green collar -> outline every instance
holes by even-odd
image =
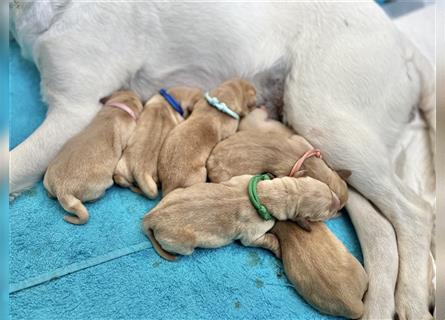
[[[269,174],[260,174],[253,176],[250,180],[248,186],[248,191],[249,199],[259,215],[265,220],[271,220],[275,218],[272,215],[268,210],[260,201],[257,192],[257,185],[259,181],[267,180],[271,180]]]

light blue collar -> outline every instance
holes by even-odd
[[[218,110],[228,115],[237,120],[241,119],[240,118],[240,116],[235,112],[229,108],[226,104],[219,101],[216,97],[212,97],[206,92],[204,96],[209,104],[214,107]]]

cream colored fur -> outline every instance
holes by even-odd
[[[355,319],[360,318],[363,314],[364,309],[362,298],[367,288],[368,280],[366,273],[360,263],[330,231],[324,223],[312,223],[312,230],[309,234],[290,221],[278,221],[270,232],[276,235],[281,247],[281,257],[283,261],[284,269],[287,276],[301,296],[312,305],[323,313]]]
[[[279,244],[276,238],[268,232],[273,226],[276,220],[265,221],[258,214],[249,200],[247,191],[248,183],[252,176],[248,175],[243,175],[218,184],[212,183],[199,183],[187,188],[178,189],[170,193],[150,212],[144,216],[142,226],[144,231],[154,243],[154,247],[160,255],[168,259],[172,257],[166,252],[188,255],[197,247],[206,248],[214,248],[226,245],[235,240],[240,240],[243,245],[264,247],[272,251],[276,256],[280,257]],[[257,188],[258,196],[261,202],[277,220],[294,220],[302,218],[312,221],[321,221],[331,217],[337,212],[335,196],[327,185],[309,177],[296,178],[284,177],[258,183]]]
[[[348,252],[344,246],[323,223],[310,223],[310,233],[304,231],[293,223],[284,221],[277,223],[271,231],[278,237],[281,248],[282,258],[286,274],[297,290],[306,300],[319,310],[325,313],[352,318],[359,318],[363,313],[363,306],[362,299],[367,286],[367,277],[363,268],[357,260]],[[208,160],[207,167],[209,177],[212,182],[221,182],[241,174],[254,174],[260,172],[269,172],[278,177],[288,176],[295,162],[307,151],[313,148],[306,140],[279,122],[267,118],[267,113],[265,109],[256,109],[243,119],[240,124],[240,132],[223,141],[216,146]],[[346,182],[321,159],[313,157],[305,160],[302,167],[308,176],[326,183],[340,198],[342,208],[348,199],[348,191]]]
[[[101,109],[93,120],[83,131],[68,141],[50,164],[44,176],[44,186],[50,195],[57,198],[62,207],[71,214],[64,217],[66,221],[75,224],[85,224],[89,218],[89,214],[82,202],[95,200],[102,196],[107,188],[111,187],[113,183],[113,173],[130,136],[136,125],[135,120],[127,113],[120,109],[106,106]],[[137,116],[143,107],[139,99],[134,93],[127,91],[121,91],[113,94],[108,101],[124,103],[132,109]]]
[[[206,181],[207,175],[205,164],[212,149],[217,143],[235,133],[238,127],[239,121],[209,105],[203,97],[194,107],[192,113],[188,119],[173,129],[165,140],[161,150],[158,163],[159,177],[161,181],[163,196],[177,188],[190,186],[197,183]],[[223,102],[242,117],[246,115],[256,105],[256,90],[250,82],[239,79],[231,79],[210,91],[210,95],[218,98],[220,102]]]
[[[296,161],[307,151],[314,149],[312,145],[302,137],[297,135],[278,121],[267,119],[267,113],[262,109],[256,109],[240,122],[240,130],[244,130],[219,143],[213,150],[207,162],[207,170],[210,181],[215,182],[225,181],[235,176],[246,174],[255,174],[265,172],[271,173],[278,177],[288,176]],[[303,162],[302,169],[308,176],[326,183],[338,196],[343,207],[348,199],[346,182],[320,158],[310,157]]]
[[[166,137],[173,128],[183,120],[182,116],[172,108],[169,104],[160,94],[156,94],[146,103],[143,111],[139,119],[135,130],[131,136],[122,157],[119,161],[113,178],[116,183],[123,187],[128,187],[135,192],[143,194],[152,199],[157,197],[158,193],[158,188],[157,184],[159,183],[157,166],[160,149]],[[175,87],[167,90],[181,105],[184,110],[188,112],[203,95],[202,91],[196,88],[182,87]]]
[[[432,186],[434,168],[435,96],[434,70],[418,51],[395,26],[376,1],[301,1],[289,3],[257,2],[232,3],[170,2],[107,2],[61,1],[10,2],[10,18],[11,32],[20,45],[22,53],[36,64],[41,76],[42,99],[49,105],[45,121],[24,141],[10,152],[9,191],[14,195],[35,184],[66,141],[83,129],[100,109],[99,98],[123,87],[133,89],[146,99],[154,94],[163,86],[189,85],[208,89],[229,78],[241,75],[255,84],[260,105],[281,104],[285,122],[314,146],[323,150],[324,159],[334,168],[347,168],[354,172],[348,181],[387,221],[386,226],[369,211],[351,212],[356,219],[354,224],[359,235],[367,229],[373,234],[384,228],[393,228],[393,236],[384,238],[365,237],[361,247],[367,247],[374,253],[366,258],[373,274],[371,286],[375,288],[365,299],[366,319],[385,319],[397,312],[400,318],[411,320],[432,319],[427,306],[430,287],[428,269],[434,212],[423,200],[431,201],[433,189],[418,189],[426,184]],[[407,169],[400,173],[391,156],[397,155],[402,141],[410,143],[400,155]],[[407,141],[406,129],[411,126],[412,113],[418,114],[422,129],[414,127]],[[389,279],[398,280],[390,285],[382,289],[381,284]],[[398,260],[395,272],[387,268]],[[386,254],[389,247],[396,249],[390,256]],[[413,194],[411,188],[421,190]]]

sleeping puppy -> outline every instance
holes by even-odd
[[[294,285],[299,293],[316,308],[325,313],[352,318],[359,318],[363,312],[362,298],[367,287],[367,276],[362,266],[347,250],[344,246],[323,223],[311,223],[309,227],[302,225],[300,221],[295,221],[305,229],[310,229],[311,233],[306,232],[290,221],[278,221],[270,232],[278,237],[281,248],[281,256],[287,277]],[[279,122],[272,120],[267,120],[267,113],[261,109],[256,109],[240,122],[240,130],[248,130],[239,132],[216,146],[208,160],[207,167],[211,182],[225,181],[241,173],[269,172],[277,176],[288,176],[297,160],[308,150],[314,149],[307,141]],[[329,185],[331,189],[339,196],[342,208],[347,200],[347,186],[337,173],[329,168],[319,157],[306,158],[301,166],[308,175]],[[249,158],[243,157],[243,153],[250,154]]]
[[[159,154],[162,144],[170,131],[184,119],[180,113],[176,111],[162,95],[156,94],[146,103],[139,119],[135,130],[129,140],[127,147],[118,163],[113,179],[119,185],[123,187],[129,187],[133,192],[142,193],[152,199],[157,197],[158,193],[158,174],[157,166]],[[169,94],[177,101],[186,112],[191,109],[196,102],[202,97],[202,93],[200,89],[185,87],[176,87],[169,90]]]
[[[291,221],[278,221],[270,232],[278,237],[281,248],[281,256],[286,275],[299,293],[307,301],[320,311],[332,315],[355,319],[362,317],[364,308],[362,299],[367,288],[368,278],[361,264],[328,229],[324,223],[312,223],[312,233],[305,232]]]
[[[144,216],[142,226],[145,233],[150,239],[159,255],[170,260],[176,259],[171,253],[190,255],[196,247],[207,248],[218,248],[239,239],[243,245],[263,247],[272,251],[276,256],[280,257],[279,243],[276,237],[268,231],[275,225],[275,220],[295,220],[302,217],[312,221],[318,221],[327,219],[333,216],[339,208],[339,201],[326,184],[309,177],[296,178],[288,177],[278,178],[271,180],[260,181],[256,187],[258,197],[260,201],[268,210],[273,217],[269,220],[264,220],[255,209],[249,199],[248,192],[248,185],[252,175],[243,175],[229,180],[220,184],[212,183],[199,183],[187,188],[180,188],[170,193],[149,213]]]
[[[347,183],[342,179],[347,179],[351,173],[347,170],[334,171],[315,153],[311,156],[306,158],[305,154],[309,151],[314,149],[311,144],[302,137],[297,135],[278,121],[272,120],[267,120],[267,113],[262,109],[256,109],[241,121],[240,128],[246,131],[241,131],[221,142],[214,148],[206,164],[209,179],[213,182],[221,182],[242,174],[255,174],[263,172],[268,172],[278,177],[291,175],[295,177],[306,175],[325,183],[329,186],[340,199],[341,207],[345,205],[347,198]],[[298,167],[298,159],[301,162]]]
[[[173,129],[165,140],[161,150],[158,162],[159,178],[161,182],[163,195],[167,194],[177,188],[190,186],[196,183],[205,182],[207,177],[206,162],[211,151],[218,142],[234,134],[238,128],[239,120],[215,108],[204,97],[195,104],[189,118]],[[250,82],[239,79],[233,79],[225,82],[210,92],[211,97],[216,98],[227,106],[240,117],[244,116],[256,105],[256,90]]]
[[[138,97],[132,91],[119,91],[102,101],[105,105],[86,128],[67,142],[49,166],[44,177],[44,186],[50,195],[57,198],[62,207],[71,214],[64,217],[65,221],[75,224],[85,224],[89,218],[89,214],[82,202],[96,200],[104,194],[105,190],[113,185],[113,173],[131,134],[136,127],[136,121],[143,108],[142,104]]]
[[[269,118],[268,112],[266,107],[262,106],[250,112],[240,123],[238,131],[252,130],[263,131],[271,131],[281,133],[286,136],[291,136],[296,134],[292,129],[286,126],[282,123],[278,121]]]

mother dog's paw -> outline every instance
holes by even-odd
[[[21,194],[18,192],[12,192],[14,193],[10,193],[9,196],[9,202],[10,202],[14,201],[17,196]]]
[[[364,298],[364,312],[361,320],[388,319],[393,319],[395,312],[394,293],[394,289],[391,290],[391,286],[383,285],[378,286],[377,290],[373,290],[373,286],[375,288],[375,283],[370,283],[367,292]]]
[[[432,320],[433,317],[429,310],[428,302],[421,298],[422,295],[415,294],[415,290],[409,289],[398,289],[396,293],[396,319],[403,320]],[[421,290],[423,288],[417,288]]]

